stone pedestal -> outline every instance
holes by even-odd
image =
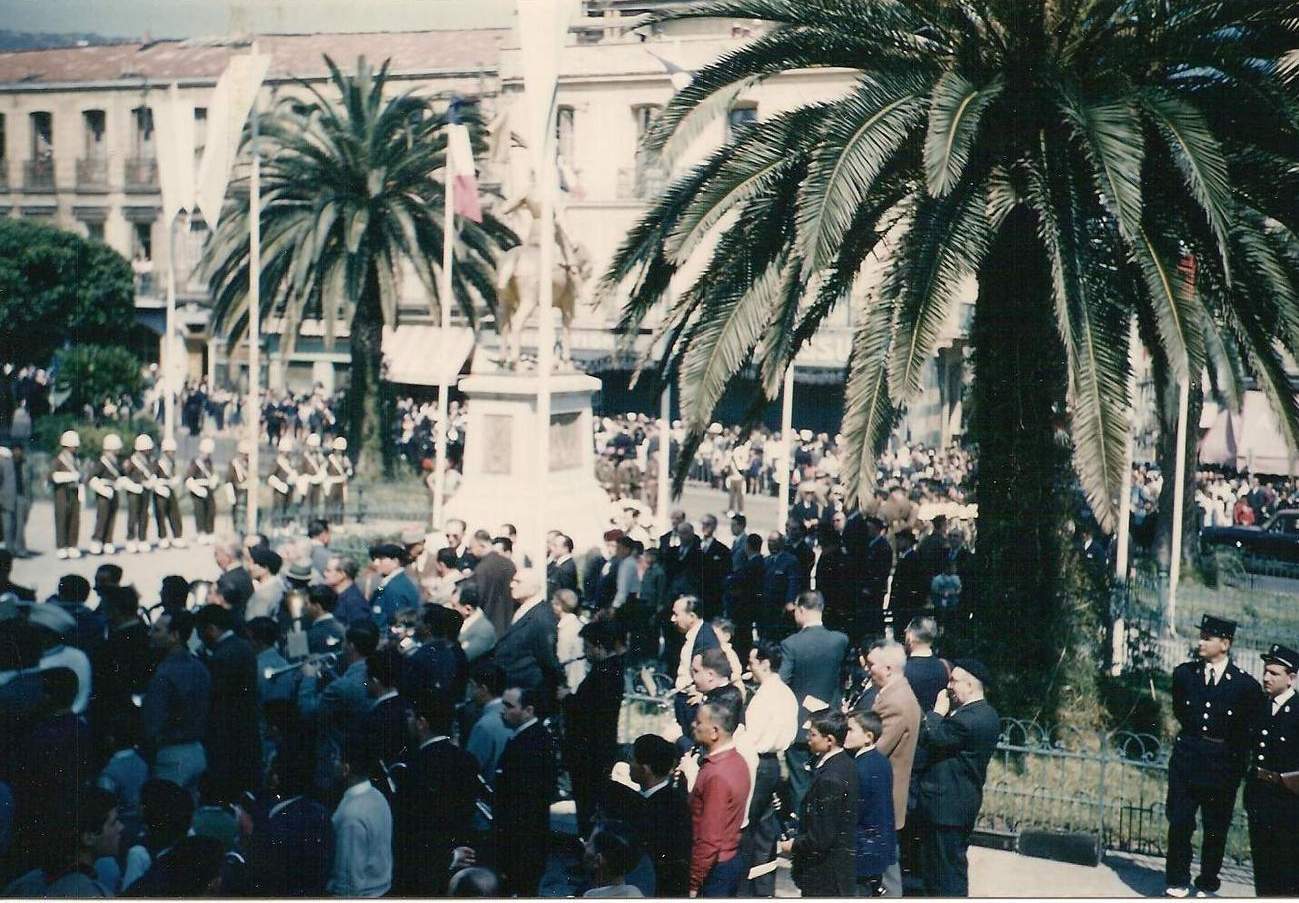
[[[446,505],[446,516],[465,520],[470,531],[480,528],[495,532],[503,522],[515,524],[525,549],[535,560],[538,535],[556,528],[573,537],[576,552],[600,544],[608,520],[609,498],[594,476],[592,394],[601,388],[598,379],[577,372],[551,376],[550,450],[548,467],[543,468],[539,448],[538,392],[539,378],[533,373],[476,373],[459,380],[459,389],[467,395],[468,417],[461,486]]]

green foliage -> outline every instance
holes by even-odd
[[[126,349],[116,346],[94,345],[81,345],[60,350],[55,356],[54,363],[56,388],[69,393],[65,403],[73,412],[79,412],[85,403],[97,404],[107,396],[117,397],[123,394],[136,398],[142,388],[141,362]]]
[[[97,457],[101,453],[103,438],[110,433],[116,433],[122,438],[124,449],[132,449],[135,438],[141,434],[147,434],[157,442],[161,439],[161,428],[154,419],[146,416],[135,416],[129,421],[112,421],[96,424],[88,424],[79,416],[72,414],[55,414],[38,419],[33,428],[32,447],[53,455],[59,451],[61,434],[69,429],[78,431],[81,442],[79,454],[84,459]]]
[[[45,365],[59,344],[94,342],[108,344],[124,339],[134,319],[134,285],[130,263],[102,242],[87,240],[72,233],[24,219],[0,218],[0,360]]]

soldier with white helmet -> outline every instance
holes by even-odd
[[[127,504],[127,523],[126,550],[131,553],[148,551],[152,548],[147,537],[153,478],[153,462],[150,454],[154,446],[152,438],[146,434],[141,434],[135,438],[133,453],[122,466],[121,486],[124,490]]]
[[[347,439],[340,436],[333,440],[331,453],[326,462],[326,481],[327,485],[326,514],[331,523],[342,523],[345,513],[348,484],[353,474],[353,466],[347,454]]]
[[[251,440],[243,439],[238,442],[236,455],[229,461],[226,477],[226,498],[231,507],[232,519],[237,526],[247,508],[250,480],[250,456],[253,449]]]
[[[78,545],[82,493],[80,464],[76,455],[80,444],[80,437],[76,431],[68,430],[61,435],[60,450],[52,463],[49,477],[54,497],[56,553],[59,559],[78,558],[82,555]]]
[[[154,508],[160,548],[178,547],[183,548],[187,545],[183,535],[180,505],[180,495],[183,482],[175,456],[177,444],[174,438],[168,437],[161,441],[161,453],[154,464]]]
[[[290,517],[289,513],[295,489],[300,476],[294,465],[292,456],[294,441],[290,435],[284,435],[280,440],[274,466],[267,480],[273,491],[272,510],[274,526],[281,527],[286,525]]]
[[[205,436],[200,441],[198,455],[192,460],[188,470],[185,484],[190,493],[195,519],[196,542],[204,545],[211,544],[214,540],[215,524],[215,495],[220,482],[211,458],[214,447],[213,438]]]
[[[122,440],[116,433],[109,433],[103,439],[101,455],[91,468],[88,484],[96,496],[96,517],[90,550],[92,554],[113,554],[117,551],[113,543],[114,525],[119,503],[118,492],[122,485],[122,468],[117,456],[122,448]]]
[[[300,490],[306,501],[306,514],[313,517],[319,516],[323,500],[326,472],[326,461],[321,449],[321,437],[317,432],[307,436],[305,451],[302,456],[301,467]]]

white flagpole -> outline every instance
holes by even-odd
[[[790,491],[792,458],[791,443],[793,436],[792,419],[794,380],[794,364],[792,359],[784,376],[782,403],[781,438],[779,464],[779,498],[776,513],[775,530],[784,535],[790,503],[789,498]]]
[[[1131,491],[1131,474],[1135,449],[1135,425],[1129,431],[1125,455],[1125,467],[1122,478],[1123,482],[1119,499],[1119,519],[1117,524],[1115,573],[1119,582],[1126,582],[1128,571],[1130,536]],[[1136,371],[1139,340],[1135,313],[1131,319],[1129,345],[1130,369],[1128,385],[1130,399],[1135,411],[1137,382]]]
[[[249,351],[249,388],[247,405],[249,436],[251,443],[249,459],[249,486],[246,517],[247,534],[257,533],[260,481],[259,461],[260,449],[260,278],[261,258],[260,235],[260,163],[259,159],[257,97],[255,93],[251,110],[251,152],[249,226],[250,230],[249,321],[248,331]],[[257,56],[257,42],[253,41],[251,50],[252,56]]]
[[[668,523],[667,509],[670,503],[671,481],[671,382],[666,380],[661,396],[659,451],[658,449],[659,478],[657,492],[655,519],[656,529]]]
[[[1169,574],[1167,628],[1172,635],[1176,636],[1177,593],[1180,577],[1182,550],[1182,530],[1185,483],[1190,381],[1188,376],[1180,385],[1177,437],[1172,535],[1172,544]]]
[[[454,194],[455,168],[452,157],[453,145],[448,131],[444,185],[445,192],[443,230],[443,255],[440,292],[441,326],[444,341],[448,340],[450,332],[450,311],[453,288],[453,273],[455,228],[454,215]],[[448,422],[449,414],[449,383],[446,366],[439,366],[438,387],[438,421],[435,434],[435,457],[434,496],[432,510],[433,529],[440,530],[443,524]]]
[[[174,231],[175,217],[173,211],[164,210],[165,241],[168,264],[166,291],[165,334],[162,350],[164,400],[164,436],[173,440],[175,433],[175,403],[178,390],[175,371],[177,366],[175,342],[176,294],[176,268]]]
[[[537,404],[539,437],[536,520],[537,526],[532,542],[534,547],[533,561],[546,562],[546,531],[548,527],[545,502],[550,474],[551,377],[554,349],[553,289],[555,224],[554,215],[554,185],[555,179],[554,142],[547,115],[547,126],[542,138],[539,158],[536,165],[536,184],[541,193],[540,268],[538,318],[538,373],[539,379]],[[553,95],[549,95],[551,111],[553,109]]]

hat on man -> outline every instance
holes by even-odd
[[[212,454],[215,449],[215,441],[210,437],[204,437],[200,440],[199,447],[200,454],[208,455]]]
[[[799,434],[800,439],[805,442],[811,441],[814,437],[813,432],[809,429],[802,429]]]
[[[416,528],[409,528],[402,531],[400,535],[400,541],[401,545],[408,547],[427,542],[426,534],[423,530]]]
[[[284,453],[291,452],[294,447],[294,442],[291,436],[287,436],[282,437],[278,445],[278,450]]]
[[[153,439],[147,434],[139,434],[134,441],[134,449],[137,451],[148,451],[152,450],[154,446]]]
[[[348,445],[345,437],[339,436],[334,439],[332,446],[334,451],[342,452],[347,450]]]
[[[277,574],[283,563],[282,557],[276,552],[264,545],[256,545],[249,549],[249,556],[254,563],[269,570]]]
[[[1280,644],[1272,644],[1268,652],[1260,657],[1265,664],[1272,663],[1280,664],[1287,672],[1293,673],[1299,670],[1299,652]]]
[[[175,439],[171,437],[166,437],[162,439],[160,447],[163,452],[173,452],[177,451],[177,443]],[[203,440],[207,442],[211,440]]]
[[[307,445],[311,448],[319,448],[321,445],[321,437],[317,433],[312,433],[307,438]]]
[[[246,439],[242,439],[237,444],[237,451],[241,454],[250,454],[253,449],[253,445],[251,441]]]
[[[991,674],[986,665],[980,660],[973,658],[963,658],[952,661],[952,665],[953,669],[959,668],[967,672],[981,684],[986,686],[991,681]]]
[[[1208,636],[1221,638],[1233,641],[1237,626],[1237,622],[1228,619],[1216,617],[1205,613],[1198,628],[1199,632]]]
[[[300,560],[292,563],[289,567],[286,573],[286,580],[296,583],[305,584],[309,583],[311,579],[311,566],[308,561]]]
[[[723,428],[720,423],[714,422],[708,427],[708,433],[715,435],[721,434],[723,432]]]
[[[102,447],[105,452],[113,452],[120,451],[122,447],[122,441],[119,435],[112,433],[108,433],[104,438],[102,442]]]
[[[76,619],[60,605],[47,602],[33,605],[29,614],[29,623],[46,628],[61,636],[68,634],[76,628]]]
[[[78,448],[80,445],[80,438],[78,433],[74,430],[67,430],[61,435],[60,442],[60,446],[68,448]]]

